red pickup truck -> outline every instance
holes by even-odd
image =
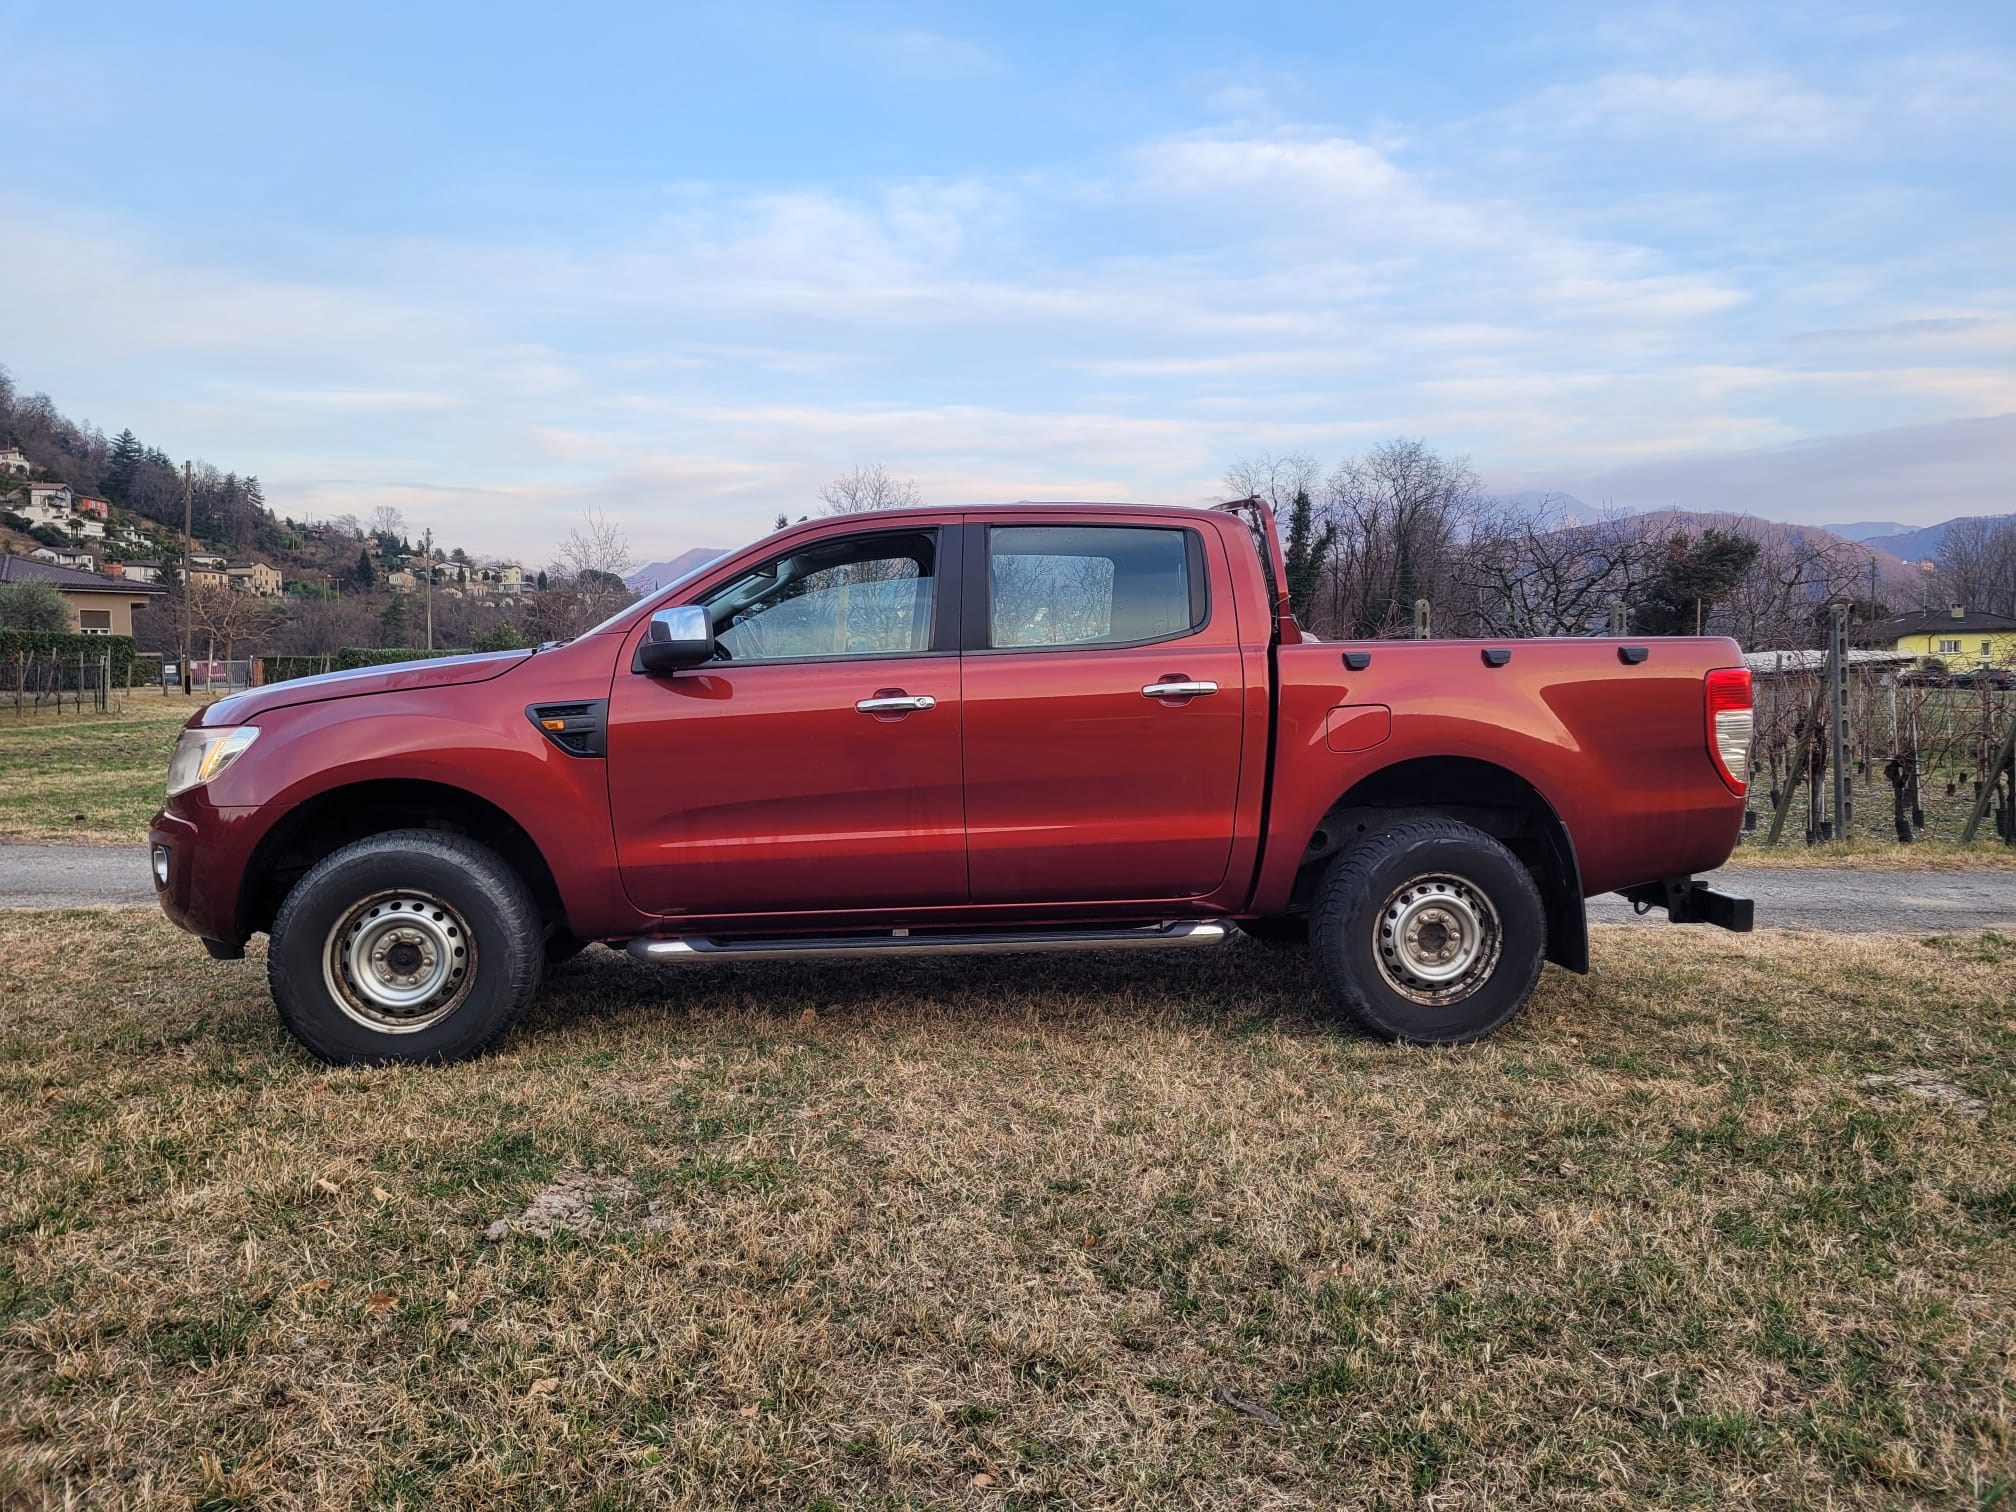
[[[1585,896],[1616,890],[1677,920],[1748,929],[1751,905],[1692,880],[1729,856],[1741,825],[1751,724],[1749,676],[1729,639],[1315,642],[1289,614],[1280,542],[1265,506],[1248,501],[1216,510],[1075,504],[918,509],[812,520],[733,553],[564,644],[329,674],[247,691],[203,708],[182,732],[150,846],[163,909],[222,959],[267,932],[269,984],[284,1022],[311,1052],[330,1061],[454,1061],[491,1046],[536,994],[543,968],[598,940],[665,963],[916,953],[1203,946],[1234,931],[1308,946],[1327,1006],[1378,1035],[1426,1044],[1467,1041],[1501,1026],[1528,997],[1545,960],[1586,971]]]

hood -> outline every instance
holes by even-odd
[[[287,681],[238,693],[212,704],[202,711],[202,725],[217,726],[242,723],[280,708],[338,698],[484,682],[496,678],[534,655],[530,650],[513,650],[417,660],[327,673]]]

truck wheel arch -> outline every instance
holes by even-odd
[[[1324,864],[1356,834],[1408,818],[1442,816],[1471,824],[1505,843],[1535,877],[1548,917],[1547,959],[1573,972],[1588,972],[1587,932],[1580,872],[1572,837],[1550,802],[1528,779],[1501,765],[1468,756],[1419,756],[1398,761],[1360,779],[1330,806],[1307,839],[1290,899],[1297,912],[1304,911]]]
[[[379,779],[327,789],[289,808],[259,841],[241,879],[236,911],[239,939],[269,930],[292,884],[323,856],[353,841],[400,829],[434,829],[468,836],[491,848],[518,872],[533,895],[549,932],[567,929],[565,905],[548,862],[524,826],[493,802],[453,785],[415,779]]]

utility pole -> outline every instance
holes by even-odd
[[[184,695],[193,696],[193,674],[190,666],[192,595],[193,585],[191,569],[193,551],[192,508],[193,487],[191,462],[185,460],[183,497],[184,509],[184,541],[183,608],[180,662]]]
[[[426,565],[425,615],[426,619],[426,650],[434,650],[434,637],[432,603],[432,592],[434,584],[434,566],[432,558],[432,533],[430,525],[423,534],[423,555]]]
[[[1853,800],[1851,776],[1848,767],[1846,636],[1848,605],[1838,602],[1829,607],[1829,710],[1835,840],[1844,842],[1850,838]]]

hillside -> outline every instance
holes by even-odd
[[[647,593],[670,585],[723,554],[726,548],[691,548],[670,560],[652,562],[624,576],[624,584],[634,592]]]
[[[1848,540],[1860,542],[1907,532],[1912,528],[1897,521],[1864,521],[1827,524],[1819,527]]]
[[[141,441],[129,428],[109,439],[98,427],[70,420],[45,393],[19,397],[5,368],[0,366],[0,448],[13,444],[27,457],[31,479],[67,482],[76,493],[104,499],[113,507],[113,522],[125,522],[138,545],[125,556],[179,552],[184,511],[184,470],[161,447]],[[190,473],[190,512],[197,549],[236,558],[256,558],[280,569],[288,581],[326,584],[354,571],[366,546],[384,561],[413,551],[412,532],[396,509],[380,509],[368,523],[349,516],[327,521],[295,521],[269,509],[258,477],[198,461]],[[0,496],[19,489],[28,479],[0,476]],[[18,550],[33,549],[24,532],[10,529],[6,537]],[[439,542],[443,559],[470,560],[466,553]]]
[[[536,591],[544,577],[528,571],[522,592],[495,589],[498,580],[515,574],[480,571],[496,565],[408,523],[396,508],[379,508],[370,519],[295,520],[268,507],[258,477],[199,461],[188,472],[195,551],[278,568],[286,585],[259,650],[320,654],[344,647],[429,645],[427,614],[431,596],[433,645],[511,644],[572,633],[582,607]],[[110,439],[96,426],[70,420],[47,394],[19,395],[7,371],[0,367],[0,452],[19,451],[29,472],[0,474],[0,525],[0,551],[26,555],[41,546],[90,552],[95,564],[181,560],[185,474],[167,451],[124,430]],[[60,517],[70,524],[22,514],[30,482],[64,482],[76,495],[106,501],[105,517],[88,523],[77,511]],[[144,650],[162,650],[174,637],[169,614],[149,613],[135,630]],[[431,562],[434,592],[421,594]]]
[[[1900,526],[1895,533],[1870,537],[1865,542],[1871,547],[1908,562],[1934,561],[1943,545],[1948,531],[1964,519],[1983,518],[1991,522],[2016,521],[2016,514],[1995,516],[1948,519],[1937,524],[1916,529]]]

